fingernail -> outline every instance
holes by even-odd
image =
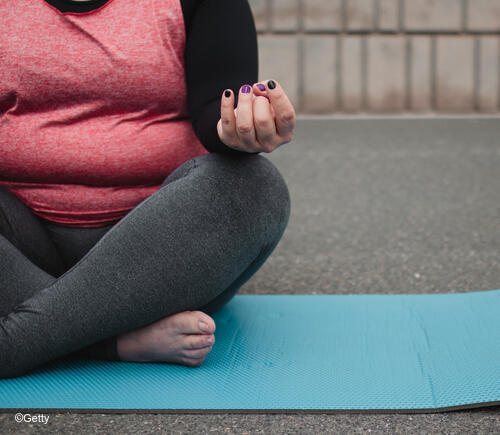
[[[201,321],[199,321],[199,326],[201,330],[206,332],[210,332],[208,326],[205,322]]]
[[[245,93],[250,93],[251,89],[251,87],[247,84],[242,87],[242,92]]]
[[[215,343],[214,342],[214,338],[212,337],[211,337],[208,339],[208,343],[211,344]]]
[[[231,95],[231,91],[229,90],[225,90],[224,94],[226,98],[229,98]]]
[[[264,85],[259,83],[259,84],[256,85],[260,91],[265,91],[266,89]]]
[[[273,80],[269,80],[267,83],[267,85],[269,89],[273,89],[276,88],[276,84]]]

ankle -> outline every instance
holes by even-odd
[[[140,349],[140,344],[134,337],[132,333],[127,333],[121,335],[117,337],[116,342],[116,351],[118,359],[124,361],[138,361],[138,356],[141,354]]]

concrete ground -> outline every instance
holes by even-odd
[[[500,289],[500,119],[299,119],[294,140],[266,156],[277,165],[288,183],[292,201],[291,217],[283,239],[263,267],[242,288],[240,293],[442,293]],[[0,414],[0,433],[30,433],[34,431],[49,431],[53,433],[159,433],[286,433],[391,432],[500,433],[500,405],[463,411],[422,414],[195,414],[50,414],[49,424],[16,424],[13,414]]]

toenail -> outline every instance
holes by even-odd
[[[211,337],[208,339],[208,343],[213,344],[214,343],[214,339],[215,338]]]
[[[210,332],[208,325],[208,324],[202,321],[199,321],[199,326],[201,330],[206,332]]]

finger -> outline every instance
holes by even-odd
[[[269,98],[267,94],[267,89],[265,85],[265,84],[269,80],[265,80],[263,81],[257,82],[252,85],[253,93],[254,95],[258,96],[262,96],[266,97],[269,102]],[[270,109],[274,120],[275,114],[275,112],[273,107],[271,104]]]
[[[285,92],[278,82],[273,80],[266,81],[267,95],[274,109],[275,113],[276,126],[278,134],[283,137],[285,137],[291,134],[295,126],[296,114],[293,106]]]
[[[241,86],[238,98],[238,105],[236,109],[236,131],[241,142],[246,147],[244,149],[255,150],[255,140],[256,140],[253,122],[253,95],[251,86],[247,85]]]
[[[253,91],[256,96],[266,96],[267,98],[267,89],[265,85],[265,83],[269,80],[264,80],[266,81],[262,81],[254,83],[252,86]]]
[[[220,139],[226,144],[230,146],[234,145],[238,145],[239,141],[238,135],[236,131],[236,120],[234,106],[234,95],[231,89],[226,89],[223,93],[221,99],[221,118],[220,127],[221,131],[218,131]]]
[[[276,130],[274,118],[271,112],[271,106],[268,99],[263,96],[257,96],[254,102],[253,108],[254,112],[253,116],[256,135],[256,139],[265,152],[270,152],[274,150],[276,146],[278,136]]]

